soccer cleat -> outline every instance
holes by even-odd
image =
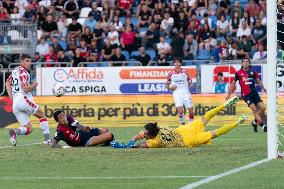
[[[260,128],[262,128],[264,132],[267,132],[267,125],[264,125]]]
[[[253,131],[256,132],[258,132],[257,124],[254,119],[251,123],[252,127],[253,127]]]
[[[13,129],[11,129],[10,131],[9,129],[10,141],[14,147],[15,146],[16,146],[17,141],[16,138],[16,131]]]
[[[244,114],[245,115],[243,115],[239,118],[237,122],[238,122],[239,125],[245,122],[246,119],[247,121],[248,116]]]
[[[227,107],[234,104],[241,99],[239,98],[241,97],[235,96],[225,102],[223,105],[226,107]]]
[[[46,145],[51,145],[52,143],[51,139],[47,139],[49,140],[45,140],[44,143]]]

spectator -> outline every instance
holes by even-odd
[[[261,25],[261,20],[257,18],[255,21],[255,25],[252,30],[252,34],[251,38],[254,44],[261,43],[266,44],[267,33],[266,28],[265,26]]]
[[[258,50],[258,51],[254,53],[253,58],[254,61],[265,59],[267,58],[267,53],[268,52],[264,51],[264,46],[262,42],[258,42],[257,46]]]
[[[28,1],[26,0],[15,0],[15,4],[14,4],[19,10],[20,15],[23,16],[25,11],[25,7],[28,6]]]
[[[4,7],[0,7],[0,23],[5,23],[9,22],[9,16],[7,11]]]
[[[157,14],[161,16],[159,17],[163,17],[165,12],[164,11],[164,3],[163,5],[162,1],[160,1],[156,3],[154,11],[154,14]]]
[[[235,38],[237,35],[237,34],[241,21],[240,23],[241,19],[238,12],[236,11],[232,16],[230,22],[230,29],[232,32],[232,34]]]
[[[241,22],[244,21],[246,21],[248,26],[249,26],[251,29],[254,23],[254,18],[249,16],[249,13],[246,11],[245,11],[243,16],[241,20]]]
[[[97,2],[93,2],[92,5],[91,9],[92,7],[92,11],[90,12],[93,16],[94,14],[94,18],[96,21],[100,21],[101,19],[101,13],[98,9]]]
[[[105,44],[102,49],[102,60],[105,61],[109,61],[111,56],[113,53],[113,49],[109,40],[107,40],[106,39]]]
[[[110,21],[109,23],[108,18],[106,14],[104,13],[102,13],[101,25],[102,29],[106,32],[108,32],[110,27]]]
[[[64,13],[68,18],[72,18],[73,20],[74,16],[76,18],[80,17],[79,16],[80,11],[77,1],[73,0],[67,0],[64,5],[63,11]]]
[[[42,58],[38,52],[35,52],[34,56],[32,58],[32,62],[42,62],[41,58],[42,60]]]
[[[71,38],[75,38],[75,39],[79,38],[82,31],[82,26],[81,24],[77,22],[77,17],[73,16],[75,17],[72,17],[72,21],[68,26],[68,39],[70,40]],[[74,0],[70,0],[72,1]]]
[[[169,66],[170,64],[169,63],[169,59],[165,53],[166,52],[162,52],[158,55],[157,60],[157,65],[160,66]]]
[[[197,8],[196,10],[197,14],[199,14],[202,18],[203,16],[208,10],[208,0],[197,0],[196,3]]]
[[[170,34],[174,24],[174,20],[171,16],[170,18],[170,15],[167,11],[164,16],[164,18],[162,22],[161,23],[161,28],[160,28],[162,32],[163,32],[168,36],[170,36]]]
[[[126,32],[125,30],[121,35],[120,43],[122,48],[125,50],[127,50],[129,53],[130,54],[133,49],[134,51],[135,43],[136,33],[131,30],[133,29],[129,26],[127,26],[126,28]]]
[[[53,5],[52,4],[48,10],[47,14],[52,15],[52,16],[54,20],[58,20],[58,19],[60,15],[56,10],[56,7]]]
[[[238,59],[247,58],[249,58],[249,52],[251,51],[252,45],[251,41],[249,40],[248,40],[247,36],[243,35],[245,36],[242,36],[242,40],[239,42],[238,47],[237,55]]]
[[[41,0],[40,2],[39,0],[39,4],[38,2],[39,6],[45,7],[43,8],[49,9],[51,5],[51,0]]]
[[[41,28],[43,33],[42,36],[46,38],[47,37],[53,37],[53,35],[55,35],[57,33],[58,29],[56,22],[54,22],[52,16],[50,15],[48,15],[45,22],[42,23]]]
[[[97,41],[94,39],[91,40],[91,45],[88,49],[89,54],[93,57],[89,57],[89,60],[87,60],[91,62],[95,61],[99,61],[100,57],[100,50],[97,45]]]
[[[237,42],[233,42],[232,45],[230,45],[228,50],[229,54],[228,59],[231,60],[236,60],[237,58],[237,50],[238,46]]]
[[[261,9],[260,9],[259,5],[256,4],[254,0],[250,0],[248,5],[246,6],[246,10],[249,14],[250,17],[256,18],[258,15]]]
[[[218,8],[217,4],[218,4],[217,0],[209,0],[208,13],[208,14],[213,16],[216,15],[217,10]]]
[[[227,21],[225,15],[221,15],[220,20],[217,21],[217,33],[218,37],[221,37],[226,38],[226,34],[229,33],[229,24],[228,19]]]
[[[189,34],[193,35],[194,39],[197,39],[198,30],[197,30],[195,21],[191,20],[188,25],[188,30],[186,31],[186,35],[190,35]]]
[[[140,62],[141,62],[142,66],[150,66],[151,64],[151,58],[147,53],[146,55],[146,51],[144,47],[140,47],[139,49],[139,53],[141,53],[137,56],[133,58],[135,59]]]
[[[63,50],[62,46],[58,43],[58,39],[57,36],[55,36],[51,38],[51,40],[52,44],[49,46],[52,46],[54,50],[54,54],[55,52],[57,54],[59,50]]]
[[[134,0],[118,0],[116,1],[117,3],[117,8],[116,15],[123,16],[131,16],[131,12],[133,1]]]
[[[38,52],[40,56],[44,57],[48,52],[49,50],[49,46],[45,39],[46,38],[42,38],[41,37],[40,42],[37,46],[36,48],[36,52]]]
[[[87,17],[84,23],[84,27],[85,26],[89,27],[91,33],[92,32],[93,32],[96,27],[96,23],[97,23],[95,19],[94,18],[94,13],[92,12],[91,11],[88,15],[88,19]]]
[[[55,6],[55,10],[61,14],[63,14],[64,9],[64,5],[65,1],[63,0],[53,0],[52,3],[53,6]]]
[[[259,18],[261,21],[261,25],[266,26],[267,24],[267,18],[264,12],[265,11],[261,11],[259,14]]]
[[[57,22],[58,33],[61,37],[66,38],[67,36],[68,31],[67,26],[68,28],[67,23],[66,15],[62,14],[60,14],[60,16]]]
[[[143,27],[147,27],[149,26],[152,19],[152,18],[151,14],[152,15],[150,10],[148,10],[148,6],[147,5],[143,5],[142,8],[142,10],[139,15],[139,21],[138,25],[139,27],[137,28]]]
[[[7,10],[8,14],[12,14],[13,13],[13,9],[15,8],[14,2],[15,3],[14,1],[10,0],[3,0],[2,2],[2,6]],[[1,7],[1,2],[0,5]]]
[[[251,30],[249,26],[248,27],[247,22],[243,21],[241,22],[241,26],[239,27],[237,32],[237,36],[239,39],[243,36],[247,36],[247,38],[250,38],[251,34]]]
[[[156,28],[156,25],[153,21],[150,25],[149,29],[146,33],[144,37],[142,42],[144,47],[149,48],[147,47],[152,48],[156,48],[156,46],[159,42],[160,35],[160,31]]]
[[[113,25],[111,25],[110,30],[107,37],[110,42],[112,46],[112,48],[116,48],[120,46],[119,38],[119,34],[118,33],[115,29],[115,26]]]
[[[197,41],[194,38],[192,34],[189,34],[186,38],[186,39],[183,49],[184,55],[184,59],[188,60],[192,60],[196,58],[198,47]]]
[[[80,39],[80,44],[78,48],[80,49],[80,56],[85,58],[86,60],[89,54],[88,47],[87,49],[86,41],[84,39]]]
[[[11,23],[14,25],[21,24],[22,22],[21,18],[23,17],[20,15],[17,7],[14,7],[13,10],[12,14],[10,16],[11,20],[12,18]]]
[[[177,32],[173,37],[171,45],[172,49],[172,56],[175,57],[183,57],[183,48],[185,43],[184,34],[181,32]]]
[[[222,72],[219,72],[217,76],[217,81],[214,82],[214,93],[227,93],[228,91],[228,86],[227,82],[224,81],[223,74]]]
[[[114,25],[115,29],[117,32],[121,32],[123,29],[123,25],[121,21],[120,21],[118,16],[114,16],[113,20],[112,25]]]
[[[82,62],[86,62],[86,58],[81,56],[80,54],[81,54],[80,48],[77,48],[75,51],[75,55],[73,57],[71,61],[72,67],[78,67],[78,64]]]
[[[101,15],[105,15],[107,19],[108,18],[110,20],[112,20],[114,15],[114,12],[112,6],[111,6],[108,4],[109,0],[108,2],[104,2],[103,5],[103,10],[101,14]]]
[[[33,11],[31,5],[27,5],[25,8],[26,10],[23,16],[23,19],[24,17],[25,21],[30,22],[35,22],[36,20],[36,14],[34,10]]]
[[[47,67],[51,67],[55,65],[56,64],[50,64],[56,62],[57,62],[57,55],[58,54],[54,53],[54,50],[52,46],[49,46],[49,50],[47,54],[45,55],[44,56],[44,62],[46,62],[45,66]]]
[[[165,43],[165,38],[164,36],[160,36],[160,43],[157,44],[157,46],[158,54],[163,53],[167,56],[171,54],[171,47],[166,41]]]
[[[230,12],[231,2],[230,0],[220,0],[222,1],[218,0],[221,2],[219,2],[219,6],[217,15],[220,15],[218,16],[225,14],[225,15],[229,15]]]
[[[206,13],[203,15],[203,19],[201,21],[201,25],[208,24],[210,30],[211,28],[212,30],[212,18],[209,17],[208,13]]]
[[[243,17],[244,11],[243,7],[241,6],[239,1],[235,1],[233,6],[232,7],[231,12],[231,16],[232,18],[234,14],[236,13],[240,16],[238,17]]]
[[[102,49],[103,45],[103,39],[105,36],[104,30],[103,30],[101,26],[101,22],[98,22],[95,29],[93,33],[93,40],[94,38],[97,42],[97,45],[100,50]]]
[[[110,66],[125,66],[125,63],[126,59],[124,55],[122,54],[121,53],[121,48],[117,47],[114,52],[114,54],[110,57],[110,61],[113,61],[110,64]]]
[[[81,36],[81,40],[82,38],[87,44],[87,46],[90,46],[91,44],[91,40],[93,39],[93,35],[90,30],[90,27],[86,26],[85,28],[84,26],[84,32]]]
[[[180,13],[179,11],[179,16],[174,22],[174,30],[177,31],[185,33],[188,23],[188,20],[184,12],[182,10]]]
[[[70,60],[67,56],[66,57],[63,50],[59,50],[57,54],[57,62],[58,62],[60,63],[56,65],[59,67],[65,67],[68,65],[66,64],[61,64],[65,62],[67,63],[71,61]]]
[[[133,30],[134,26],[131,21],[131,19],[132,18],[128,17],[125,19],[125,23],[123,24],[123,28],[127,28],[125,27],[130,26]]]
[[[210,45],[214,45],[210,43],[212,42],[211,41],[212,37],[216,37],[216,35],[214,31],[210,31],[209,25],[206,23],[205,23],[202,28],[203,29],[199,30],[198,36],[199,44],[199,49],[203,49],[210,50]],[[211,39],[208,39],[210,38],[211,36]]]
[[[75,38],[71,38],[68,42],[68,54],[73,56],[74,55],[77,48],[77,43]]]
[[[219,56],[221,60],[228,60],[229,54],[228,48],[226,42],[222,41],[221,42],[219,49]]]

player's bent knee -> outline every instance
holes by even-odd
[[[34,115],[35,116],[40,119],[40,118],[44,118],[45,116],[44,112],[39,108]]]

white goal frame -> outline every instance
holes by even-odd
[[[266,74],[270,76],[268,77],[267,96],[267,151],[268,159],[276,159],[278,155],[277,142],[278,140],[277,135],[278,131],[277,114],[277,103],[276,80],[277,58],[277,0],[267,0],[267,57],[267,63],[268,69]]]

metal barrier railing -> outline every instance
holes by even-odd
[[[112,65],[117,65],[121,64],[119,65],[132,66],[142,66],[141,62],[137,61],[103,61],[99,62],[80,62],[78,65],[78,67],[84,67],[85,65],[89,67],[108,67]]]
[[[3,65],[1,63],[0,65],[0,69],[2,73],[2,78],[3,76],[2,81],[2,87],[3,85],[2,92],[0,94],[1,97],[5,92],[5,74],[6,70],[3,69]]]
[[[0,26],[0,54],[20,54],[25,53],[34,54],[36,49],[37,41],[37,24],[35,23],[21,23],[17,24],[7,23],[1,23]]]

